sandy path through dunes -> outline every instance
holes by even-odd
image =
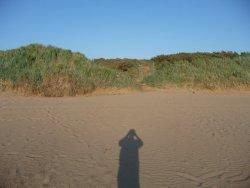
[[[122,95],[104,96],[52,98],[28,97],[15,96],[4,94],[0,94],[0,187],[60,187],[117,187],[117,180],[118,170],[138,171],[139,183],[141,188],[177,187],[250,187],[250,93],[209,93],[169,92],[147,92]],[[122,151],[118,143],[127,134],[130,129],[134,129],[143,143],[140,149],[133,148]],[[127,157],[133,168],[119,168],[119,158],[120,150],[123,158]],[[133,162],[133,158],[136,154],[135,150],[139,151],[139,166]]]

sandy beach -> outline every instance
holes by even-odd
[[[157,91],[155,92],[142,92],[117,95],[87,96],[54,98],[17,96],[13,94],[0,93],[0,187],[108,187],[139,187],[143,188],[174,187],[210,187],[245,188],[250,187],[250,92],[203,92],[175,91]]]

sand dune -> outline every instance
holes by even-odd
[[[79,97],[47,98],[37,97],[23,97],[4,93],[0,94],[0,187],[121,187],[127,186],[147,188],[172,187],[250,187],[250,93],[215,93],[201,92],[195,93],[187,92],[158,92],[133,93],[122,95]]]

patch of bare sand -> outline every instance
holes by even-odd
[[[142,92],[160,92],[177,93],[188,93],[186,92],[195,93],[217,93],[232,94],[236,93],[237,94],[241,93],[242,94],[250,94],[250,88],[246,87],[240,86],[236,88],[223,88],[217,87],[212,89],[196,86],[190,86],[188,85],[179,87],[179,86],[173,84],[173,85],[168,84],[163,87],[152,87],[145,85],[140,86],[142,87],[137,88],[133,88],[129,87],[125,88],[97,88],[92,92],[84,95],[86,96],[90,96],[109,95],[115,95],[126,94]]]
[[[250,95],[246,92],[221,93],[209,92],[155,91],[155,92],[132,93],[124,95],[117,95],[82,97],[45,98],[41,97],[26,97],[4,94],[0,94],[0,187],[116,187],[124,184],[145,187],[250,187]]]
[[[92,96],[107,95],[113,95],[126,94],[138,92],[138,90],[134,88],[117,88],[113,87],[115,88],[97,88],[92,92],[84,95],[87,96]]]

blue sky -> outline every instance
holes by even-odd
[[[49,0],[0,0],[0,50],[8,49],[17,47],[31,43],[36,43],[49,44],[81,52],[90,58],[104,57],[109,58],[122,57],[137,58],[149,58],[156,55],[180,52],[209,51],[219,51],[223,50],[236,51],[250,51],[250,0],[136,0],[83,0],[79,1]]]

